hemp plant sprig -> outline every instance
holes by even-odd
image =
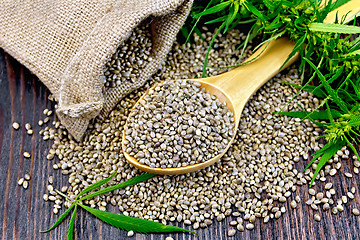
[[[143,219],[113,213],[92,208],[82,204],[82,201],[125,187],[147,180],[155,176],[154,174],[147,173],[135,177],[119,184],[112,186],[110,186],[87,195],[84,195],[100,187],[110,181],[117,173],[116,170],[112,175],[89,186],[79,193],[74,200],[70,200],[66,195],[56,190],[56,192],[68,199],[72,204],[58,219],[52,227],[47,230],[39,232],[45,233],[55,229],[69,214],[73,210],[69,224],[68,231],[68,240],[73,240],[74,224],[78,207],[82,208],[106,223],[123,230],[129,231],[131,230],[140,233],[153,233],[176,232],[187,232],[195,234],[195,232],[178,227],[169,225],[165,225],[161,223]]]

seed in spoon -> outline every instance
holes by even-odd
[[[204,162],[223,152],[229,142],[234,134],[234,119],[233,114],[225,104],[220,102],[216,96],[210,94],[200,87],[200,83],[189,80],[181,80],[177,81],[167,81],[149,90],[148,94],[142,98],[132,111],[128,119],[128,123],[125,127],[125,139],[124,143],[126,152],[137,159],[139,163],[147,165],[153,168],[172,168],[181,167],[198,163]]]

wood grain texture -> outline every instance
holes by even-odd
[[[0,194],[0,240],[15,239],[66,239],[68,219],[56,229],[49,233],[43,234],[38,232],[51,226],[59,216],[52,213],[53,203],[43,202],[42,195],[46,192],[47,180],[50,175],[54,177],[56,186],[65,186],[68,178],[52,168],[53,161],[47,161],[46,155],[51,143],[43,141],[38,134],[39,127],[36,122],[43,118],[42,109],[54,107],[47,99],[49,92],[39,80],[26,69],[0,49]],[[345,206],[344,212],[334,216],[329,212],[314,211],[304,203],[308,196],[308,186],[299,187],[296,192],[289,199],[293,199],[295,195],[300,195],[303,201],[295,210],[290,208],[289,201],[285,204],[287,211],[281,218],[271,221],[267,225],[257,220],[254,231],[237,232],[234,237],[229,238],[226,233],[230,228],[229,223],[232,219],[228,218],[222,222],[215,222],[210,228],[197,230],[199,237],[181,233],[177,234],[159,234],[145,235],[137,234],[129,239],[126,232],[113,228],[81,210],[78,213],[76,223],[76,240],[95,239],[113,240],[117,239],[158,240],[164,240],[168,235],[178,240],[203,240],[212,239],[216,240],[235,239],[359,239],[360,218],[351,214],[351,209],[355,207],[360,208],[359,188],[358,184],[360,179],[357,174],[351,179],[345,179],[343,172],[352,172],[353,164],[351,160],[344,160],[341,172],[332,179],[338,193],[344,195],[353,185],[356,189],[355,199]],[[32,176],[28,190],[17,185],[17,180],[27,173]],[[33,127],[35,133],[31,136],[26,134],[24,126],[28,121]],[[16,131],[10,126],[14,120],[21,124],[21,128]],[[321,222],[315,222],[312,216],[318,212],[322,218]],[[25,159],[22,154],[25,150],[31,153],[31,158]],[[300,170],[304,169],[305,161],[296,167]],[[114,212],[118,212],[116,208],[109,208]]]

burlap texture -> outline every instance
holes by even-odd
[[[36,75],[50,90],[58,102],[57,114],[62,123],[77,140],[81,139],[91,119],[99,115],[104,118],[120,100],[130,92],[139,87],[156,71],[170,49],[177,34],[188,14],[193,0],[95,0],[91,1],[83,0],[76,1],[70,0],[0,0],[0,46]],[[153,45],[151,56],[153,60],[143,69],[135,83],[125,83],[118,87],[105,89],[103,83],[103,70],[106,63],[121,43],[127,39],[133,29],[143,20],[151,16],[153,19],[151,28]]]

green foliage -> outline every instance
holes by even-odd
[[[99,187],[103,185],[109,181],[115,176],[116,172],[116,170],[112,175],[107,178],[106,178],[95,183],[91,185],[83,190],[77,195],[75,200],[76,200],[81,196]]]
[[[72,206],[68,208],[58,219],[52,227],[47,230],[41,231],[39,232],[44,233],[45,233],[50,231],[54,229],[61,223],[74,207],[74,205],[70,205]]]
[[[76,216],[77,205],[76,204],[70,220],[68,230],[68,240],[73,240],[74,225]]]
[[[184,232],[195,233],[192,231],[180,228],[175,226],[165,225],[160,223],[147,220],[138,218],[135,218],[127,216],[99,210],[85,206],[86,205],[79,204],[79,206],[83,208],[98,218],[107,223],[111,225],[120,229],[128,231],[132,230],[136,232],[142,233],[159,232],[176,232],[182,231]]]
[[[80,199],[79,201],[81,201],[98,196],[115,190],[118,189],[126,187],[137,183],[145,181],[155,176],[155,174],[145,173],[147,174],[144,174],[134,177],[133,178],[119,184],[105,188],[90,194]]]
[[[147,180],[156,175],[147,173],[137,176],[122,183],[99,190],[79,199],[80,196],[92,191],[100,187],[110,181],[116,174],[115,171],[111,176],[105,179],[99,181],[91,185],[78,194],[78,195],[74,201],[71,201],[72,205],[64,212],[50,229],[39,232],[45,233],[50,231],[57,227],[66,217],[70,213],[72,209],[74,209],[69,223],[68,230],[68,240],[72,240],[73,238],[74,225],[76,216],[76,212],[78,205],[82,208],[95,216],[101,220],[107,223],[120,229],[142,233],[151,233],[158,232],[156,233],[171,232],[187,232],[191,233],[196,234],[195,232],[191,231],[181,228],[169,225],[165,225],[157,222],[149,221],[151,220],[140,219],[123,215],[99,210],[86,206],[81,202],[84,200],[90,198],[122,188],[128,186]]]
[[[320,126],[325,128],[324,135],[327,143],[324,147],[314,154],[312,162],[319,159],[319,163],[315,173],[314,178],[327,161],[343,146],[348,145],[357,156],[356,146],[359,142],[360,124],[357,120],[360,114],[360,36],[355,37],[350,34],[360,33],[360,27],[356,26],[356,22],[354,19],[352,26],[345,25],[345,16],[338,16],[334,24],[323,23],[328,14],[349,1],[349,0],[326,1],[324,5],[318,0],[296,0],[292,1],[280,0],[212,0],[206,6],[200,1],[195,3],[191,15],[192,20],[187,22],[194,29],[200,29],[201,25],[218,29],[215,33],[206,53],[203,70],[203,78],[206,74],[209,52],[215,39],[220,32],[224,33],[230,29],[242,27],[244,23],[251,26],[246,39],[239,47],[245,49],[248,43],[258,35],[264,40],[260,45],[280,36],[287,36],[296,43],[294,49],[285,62],[298,52],[301,57],[299,67],[304,86],[297,86],[301,90],[312,92],[316,96],[324,99],[321,105],[322,109],[317,109],[313,112],[279,113],[285,115],[296,117],[303,119],[308,118]]]
[[[309,24],[309,30],[315,32],[313,31],[325,32],[338,33],[351,34],[355,34],[360,33],[360,27],[354,26],[345,25],[341,24],[336,24],[318,23],[313,23]]]

